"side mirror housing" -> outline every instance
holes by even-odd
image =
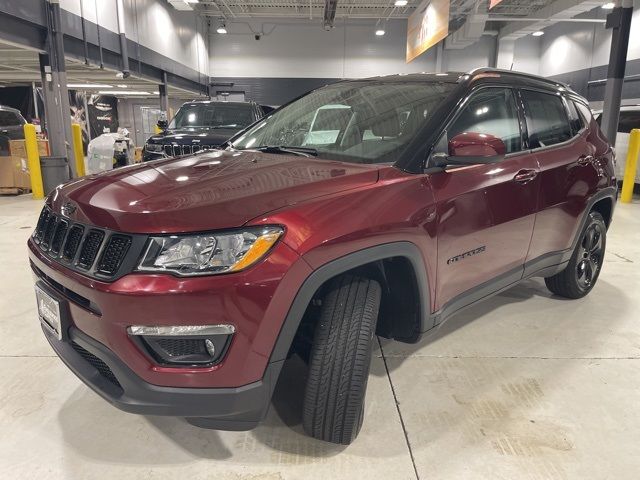
[[[489,134],[474,132],[463,132],[450,139],[448,143],[448,155],[440,153],[433,156],[434,166],[442,168],[451,165],[461,165],[490,164],[500,162],[506,153],[506,146],[503,141],[499,138]]]
[[[161,119],[157,121],[157,126],[163,131],[167,130],[168,126],[168,124],[167,120]]]

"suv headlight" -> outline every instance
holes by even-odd
[[[194,235],[177,235],[150,237],[143,257],[138,266],[139,271],[170,272],[185,276],[217,274],[240,271],[252,265],[265,256],[283,233],[283,228],[276,226],[264,226],[235,231],[216,233],[209,233]]]
[[[163,151],[163,145],[161,144],[157,144],[147,143],[145,146],[145,150],[149,152],[158,153],[162,153]]]

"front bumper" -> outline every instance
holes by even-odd
[[[267,413],[271,397],[282,363],[278,362],[270,364],[261,380],[238,388],[182,388],[157,386],[144,381],[123,363],[115,354],[102,344],[73,327],[68,330],[68,340],[59,341],[47,328],[42,329],[51,346],[67,366],[86,384],[106,400],[118,408],[131,413],[188,417],[207,417],[199,423],[211,428],[230,430],[246,430],[255,427]]]

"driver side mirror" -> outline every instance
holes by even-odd
[[[167,130],[168,126],[168,124],[167,120],[163,119],[161,119],[157,121],[157,126],[163,131]]]
[[[433,155],[433,159],[436,167],[445,167],[451,165],[457,165],[464,166],[469,165],[497,163],[503,159],[506,152],[506,144],[499,138],[489,134],[473,132],[463,132],[450,139],[448,143],[448,154],[440,153]]]

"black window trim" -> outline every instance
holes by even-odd
[[[572,137],[562,142],[561,142],[546,146],[533,148],[532,149],[529,143],[528,128],[527,126],[527,145],[529,148],[529,152],[536,153],[545,151],[549,149],[567,146],[578,139],[580,135],[573,135],[573,130],[571,127],[567,108],[564,102],[564,95],[560,92],[548,90],[543,88],[531,87],[518,87],[519,94],[523,91],[533,91],[559,97],[561,99],[563,106],[563,111],[565,112],[565,116],[569,129],[572,133]],[[522,97],[523,103],[522,108],[525,115],[525,121],[526,119],[526,106]]]
[[[423,170],[429,169],[434,148],[439,144],[442,138],[446,133],[453,122],[455,122],[472,97],[481,90],[490,89],[494,89],[511,90],[516,108],[518,118],[517,119],[520,131],[521,143],[521,149],[516,152],[512,152],[505,155],[503,161],[516,157],[529,152],[528,145],[528,141],[525,145],[525,139],[523,127],[526,128],[526,124],[524,114],[519,103],[521,100],[517,94],[517,88],[512,86],[496,83],[498,84],[484,84],[478,85],[469,90],[468,92],[452,111],[445,121],[444,126],[440,131],[435,140],[429,149],[424,164]],[[527,148],[524,148],[526,144]]]

